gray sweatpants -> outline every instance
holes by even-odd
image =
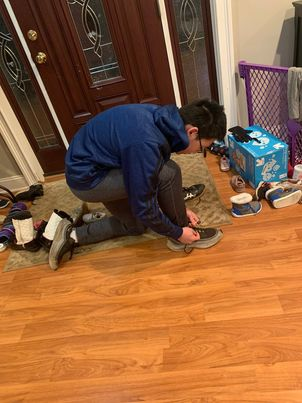
[[[100,220],[76,228],[76,232],[79,244],[83,245],[102,241],[116,237],[128,235],[138,235],[143,233],[146,228],[132,213],[124,183],[122,171],[119,169],[112,169],[106,176],[96,187],[90,190],[81,191],[72,189],[73,194],[83,201],[88,202],[102,202],[113,216],[107,216]],[[185,205],[182,192],[182,177],[180,168],[174,161],[170,160],[163,166],[159,174],[158,191],[158,202],[162,211],[173,223],[182,227],[187,226],[188,222]]]

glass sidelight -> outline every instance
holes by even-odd
[[[211,91],[209,73],[209,69],[206,48],[206,36],[203,21],[203,17],[201,4],[202,0],[172,0],[172,13],[174,16],[174,25],[177,31],[177,40],[181,61],[185,87],[186,97],[188,102],[192,101],[198,98],[202,98],[206,97],[211,98]]]
[[[17,50],[12,37],[1,15],[0,16],[0,66],[2,78],[7,84],[11,90],[23,116],[40,150],[59,145],[52,128],[43,106],[36,91],[29,75],[26,67],[22,61]]]
[[[68,4],[75,27],[80,40],[81,45],[88,67],[91,79],[94,84],[115,78],[120,77],[120,70],[117,59],[103,6],[102,0],[68,0]]]

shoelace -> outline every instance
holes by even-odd
[[[189,244],[185,244],[184,251],[186,254],[190,254],[191,253],[193,249]]]

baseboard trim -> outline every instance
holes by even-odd
[[[20,175],[17,175],[13,176],[4,178],[0,178],[0,184],[6,187],[13,192],[27,190],[29,186],[28,185],[24,177]],[[0,188],[0,194],[5,192],[3,192]]]

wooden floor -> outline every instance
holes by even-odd
[[[302,205],[276,210],[264,202],[262,211],[258,216],[233,219],[233,225],[223,227],[224,238],[217,246],[205,251],[194,251],[189,255],[168,251],[164,239],[74,258],[55,273],[45,266],[0,274],[0,402],[95,402],[99,403],[142,402],[154,403],[249,402],[302,402]],[[223,200],[230,207],[229,198],[233,193],[229,185],[229,173],[220,173],[215,156],[210,155],[207,160]],[[9,253],[0,254],[1,268]]]

